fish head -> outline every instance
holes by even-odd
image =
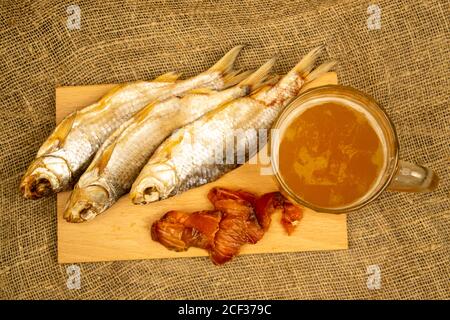
[[[104,211],[110,206],[109,193],[103,186],[97,185],[88,185],[90,186],[80,187],[76,186],[73,191],[67,204],[63,214],[64,218],[69,222],[82,222],[91,220]]]
[[[174,189],[177,184],[178,179],[177,178],[176,172],[172,166],[166,163],[157,163],[146,166],[134,183],[130,192],[131,201],[135,204],[146,204],[167,198]]]
[[[72,176],[71,171],[67,163],[63,158],[56,156],[43,156],[34,160],[23,177],[20,184],[20,190],[24,197],[30,199],[38,199],[64,190],[69,186]]]

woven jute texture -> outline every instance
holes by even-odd
[[[68,299],[109,298],[115,299],[266,298],[278,299],[351,298],[375,299],[388,298],[450,298],[449,248],[450,220],[449,188],[450,134],[450,115],[448,102],[449,38],[449,1],[374,1],[381,10],[381,29],[369,29],[367,22],[369,1],[338,0],[334,1],[286,1],[274,0],[252,1],[78,1],[0,1],[0,16],[1,178],[1,232],[0,297],[5,299],[46,298]],[[241,256],[221,267],[213,266],[207,258],[201,258],[81,264],[81,289],[68,290],[66,265],[57,265],[55,197],[36,201],[23,200],[18,191],[19,180],[42,142],[55,126],[55,109],[54,92],[56,86],[117,83],[140,79],[150,79],[164,72],[175,70],[189,76],[204,70],[235,44],[248,44],[239,59],[239,66],[255,68],[278,52],[277,72],[284,72],[296,63],[303,54],[319,44],[327,44],[323,58],[337,58],[340,82],[360,89],[374,96],[387,111],[398,129],[402,158],[434,168],[442,178],[440,188],[432,194],[385,193],[373,203],[348,217],[349,251],[272,254]],[[77,4],[81,11],[81,29],[67,28],[68,5]],[[368,286],[367,282],[374,264],[381,273],[381,288]]]

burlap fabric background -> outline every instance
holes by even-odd
[[[449,39],[449,1],[376,1],[382,10],[380,30],[369,30],[367,26],[369,1],[194,1],[147,2],[139,1],[0,1],[1,184],[1,234],[0,297],[9,299],[40,298],[84,299],[89,298],[134,298],[165,299],[214,298],[450,298],[449,256],[450,208],[449,202],[450,118],[448,101]],[[436,169],[442,179],[441,187],[431,195],[385,193],[371,205],[348,217],[350,250],[346,251],[255,255],[239,257],[227,265],[216,267],[204,258],[81,264],[81,290],[68,290],[66,286],[66,266],[56,263],[56,234],[55,197],[38,201],[23,201],[17,190],[19,180],[40,145],[55,125],[54,86],[124,82],[150,78],[169,70],[179,70],[187,76],[203,70],[235,44],[249,44],[238,61],[242,67],[256,67],[273,54],[279,52],[278,71],[286,71],[308,50],[321,43],[327,44],[326,56],[338,59],[340,81],[370,93],[383,105],[396,124],[399,134],[402,158],[424,164]],[[66,7],[77,3],[81,9],[81,30],[68,30]],[[381,270],[381,290],[369,290],[366,286],[368,265],[378,265]]]

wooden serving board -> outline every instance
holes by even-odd
[[[60,193],[57,197],[58,231],[58,263],[67,263],[142,259],[205,256],[206,252],[200,249],[192,248],[182,253],[170,251],[151,239],[149,230],[152,223],[167,211],[176,210],[192,211],[212,208],[206,197],[208,191],[214,186],[220,186],[245,190],[259,194],[278,190],[273,176],[261,175],[259,165],[246,164],[229,173],[217,181],[189,191],[175,197],[148,205],[142,206],[133,205],[126,194],[111,208],[92,221],[76,224],[66,222],[62,217],[63,211],[69,192]],[[240,253],[244,254],[348,249],[346,217],[345,213],[338,215],[319,213],[305,208],[304,216],[294,233],[290,237],[285,233],[279,221],[280,217],[274,216],[270,228],[261,241],[254,245],[245,245]],[[115,85],[94,85],[90,86],[62,87],[56,89],[56,120],[58,124],[70,112],[86,106],[96,101]],[[304,90],[316,86],[337,83],[337,74],[330,72],[307,86]]]

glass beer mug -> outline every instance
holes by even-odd
[[[309,90],[294,100],[281,114],[274,126],[270,144],[272,169],[282,193],[294,202],[320,212],[339,213],[356,210],[374,200],[385,190],[411,192],[429,192],[437,187],[439,179],[435,172],[426,167],[399,160],[399,143],[393,123],[373,98],[353,88],[339,85],[328,85]]]

